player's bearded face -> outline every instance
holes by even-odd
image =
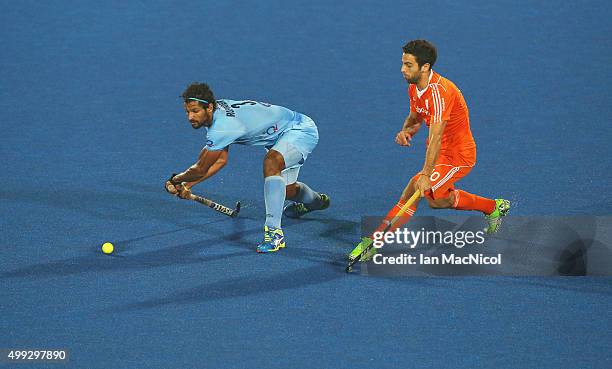
[[[212,120],[212,114],[208,111],[211,109],[206,109],[196,101],[193,101],[185,104],[185,110],[189,121],[194,129],[198,129],[205,125]]]
[[[419,81],[423,72],[420,69],[415,57],[410,54],[403,53],[402,58],[402,66],[401,71],[404,77],[408,83],[415,84]]]

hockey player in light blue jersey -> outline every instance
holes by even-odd
[[[284,233],[281,228],[281,218],[283,213],[288,216],[297,218],[311,211],[326,209],[330,202],[329,197],[325,194],[315,192],[307,185],[297,181],[299,170],[318,142],[318,130],[312,119],[307,116],[283,107],[249,100],[239,101],[224,99],[216,100],[212,91],[208,85],[203,83],[193,83],[183,92],[184,106],[188,119],[194,129],[207,128],[206,143],[199,156],[198,161],[182,173],[172,175],[165,184],[166,191],[185,199],[190,197],[190,187],[216,174],[227,162],[229,148],[230,144],[255,145],[263,146],[268,150],[263,163],[266,216],[263,241],[257,246],[257,251],[262,253],[273,252],[285,247]],[[288,205],[283,205],[287,199]]]

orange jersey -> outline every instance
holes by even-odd
[[[425,120],[427,126],[443,121],[447,121],[442,138],[439,157],[451,157],[462,163],[474,165],[476,158],[476,146],[470,129],[469,112],[464,98],[461,92],[453,82],[432,71],[430,75],[428,86],[422,91],[418,90],[416,84],[410,84],[408,89],[410,100],[410,110],[417,113],[419,121]]]

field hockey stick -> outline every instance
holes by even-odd
[[[216,211],[226,215],[233,218],[237,216],[240,211],[241,204],[238,200],[234,209],[229,208],[223,205],[217,203],[211,200],[198,195],[192,193],[188,198],[192,200],[204,205],[208,206]]]
[[[387,232],[395,223],[408,209],[420,196],[420,191],[416,190],[414,194],[410,198],[402,207],[398,213],[389,221],[383,231],[383,234]],[[347,273],[351,272],[354,265],[361,260],[363,256],[367,254],[372,248],[374,243],[372,241],[359,255],[359,256],[349,262],[348,266],[346,268]]]

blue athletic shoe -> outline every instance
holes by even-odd
[[[264,238],[263,242],[258,245],[257,250],[258,253],[264,253],[275,252],[285,247],[284,234],[282,230],[283,229],[265,226],[264,227]]]

